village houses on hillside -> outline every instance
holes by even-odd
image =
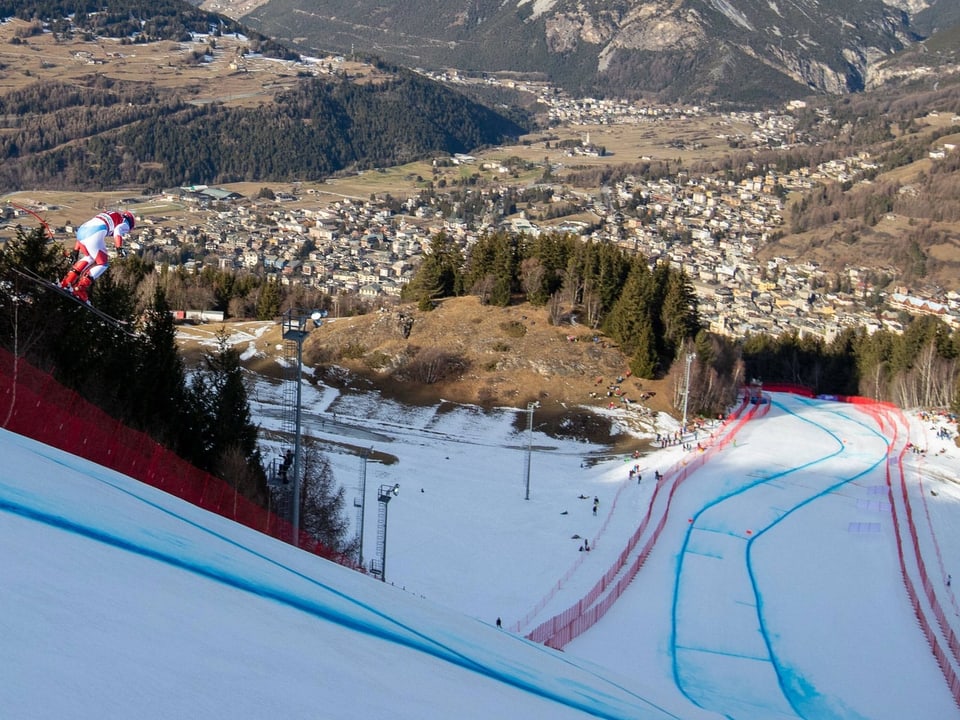
[[[142,213],[132,245],[148,257],[193,272],[204,265],[276,275],[284,285],[303,284],[333,296],[355,295],[376,306],[395,302],[437,233],[443,232],[466,252],[481,234],[501,229],[532,235],[547,231],[572,233],[586,242],[611,242],[648,258],[651,264],[664,261],[684,270],[697,288],[701,318],[715,332],[738,336],[759,332],[771,334],[792,331],[830,339],[845,327],[900,329],[900,312],[935,314],[954,327],[960,324],[960,296],[955,292],[924,298],[900,292],[887,297],[885,312],[866,306],[879,293],[870,270],[850,266],[842,276],[825,272],[813,263],[794,265],[781,258],[760,264],[755,254],[783,225],[783,197],[790,191],[807,189],[819,182],[854,181],[873,167],[869,157],[861,155],[782,175],[767,173],[739,181],[689,177],[682,173],[671,179],[650,180],[628,177],[594,198],[554,182],[510,190],[520,196],[543,197],[547,188],[551,203],[561,203],[597,220],[591,223],[566,219],[534,222],[523,210],[507,216],[496,197],[508,184],[496,170],[492,184],[469,189],[484,210],[466,218],[441,211],[443,194],[436,191],[404,200],[400,206],[375,198],[364,200],[333,196],[295,183],[290,192],[278,192],[272,197],[247,198],[229,190],[202,186],[170,189],[164,198],[188,209],[178,218]],[[772,113],[752,113],[738,119],[751,121],[757,129],[752,142],[785,143],[793,128],[786,117]],[[617,114],[638,115],[613,103],[582,101],[566,109],[609,124]],[[450,163],[479,163],[477,157],[451,157]],[[131,210],[151,200],[131,197]]]

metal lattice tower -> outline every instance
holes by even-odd
[[[299,545],[300,533],[300,494],[302,475],[301,428],[302,353],[304,341],[309,334],[311,327],[319,327],[327,312],[316,310],[309,314],[298,314],[291,310],[283,316],[282,326],[284,343],[284,356],[288,361],[286,375],[292,374],[292,379],[284,381],[284,431],[288,429],[289,420],[292,416],[293,450],[286,471],[287,480],[292,486],[291,511],[292,541],[293,545]],[[289,357],[292,351],[292,363]],[[288,401],[288,394],[293,399]],[[292,412],[287,409],[292,406]]]
[[[371,561],[370,569],[372,574],[379,575],[380,579],[385,582],[386,543],[387,537],[387,513],[389,501],[399,493],[399,484],[389,485],[380,485],[378,493],[379,508],[377,533],[376,556]]]
[[[276,515],[292,523],[293,519],[293,487],[292,482],[294,469],[286,459],[293,456],[297,427],[297,392],[299,379],[298,356],[298,346],[295,340],[285,339],[282,348],[282,393],[280,427],[282,438],[281,455],[273,489],[273,498]]]
[[[285,446],[292,447],[296,426],[296,415],[297,387],[300,380],[300,369],[298,365],[298,345],[295,340],[285,339],[283,343],[283,378],[282,385],[281,430],[285,437]]]
[[[360,450],[360,465],[358,495],[354,500],[354,505],[357,509],[358,547],[358,564],[362,567],[364,563],[363,550],[363,536],[365,517],[365,492],[367,469],[367,459],[371,450]]]
[[[387,524],[387,503],[380,503],[378,512],[377,535],[374,557],[371,560],[370,567],[371,573],[383,580],[385,579],[383,573],[385,561],[386,532]]]

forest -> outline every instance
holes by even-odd
[[[639,378],[677,377],[688,354],[695,355],[688,398],[695,411],[710,415],[725,410],[736,396],[737,389],[750,380],[800,384],[818,394],[858,395],[907,407],[936,407],[960,410],[960,366],[960,335],[938,318],[903,316],[904,333],[883,329],[869,334],[864,328],[846,328],[830,341],[818,336],[756,334],[737,339],[708,332],[699,319],[695,292],[686,273],[661,263],[651,267],[642,256],[632,255],[610,244],[586,244],[566,235],[546,234],[535,238],[496,233],[481,237],[464,258],[444,235],[437,235],[416,276],[406,288],[404,298],[427,312],[435,299],[469,293],[494,306],[523,301],[547,306],[555,323],[572,311],[579,322],[604,332],[628,358],[631,371]]]
[[[376,84],[359,84],[344,80],[301,79],[295,88],[277,95],[272,105],[256,108],[228,108],[218,104],[198,106],[188,104],[171,92],[92,75],[81,88],[52,81],[40,82],[0,98],[0,116],[17,118],[16,127],[0,138],[0,188],[96,189],[136,185],[146,192],[182,185],[320,178],[351,168],[358,169],[400,164],[437,153],[448,155],[502,142],[524,132],[520,126],[489,109],[405,70],[395,79]]]

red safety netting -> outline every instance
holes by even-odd
[[[751,404],[751,394],[745,391],[743,402],[712,435],[705,451],[691,458],[686,458],[661,477],[644,517],[617,560],[586,594],[562,612],[541,623],[526,635],[528,639],[561,649],[600,620],[623,593],[642,567],[665,526],[674,494],[682,482],[734,439],[745,423],[766,415],[772,406],[769,400],[763,405]],[[903,580],[916,616],[956,703],[960,706],[960,675],[955,669],[955,663],[960,665],[960,642],[951,627],[925,566],[906,488],[903,456],[906,446],[894,456],[898,435],[897,424],[907,425],[899,408],[892,404],[855,396],[828,396],[833,400],[857,404],[894,438],[889,442],[886,475]],[[518,629],[532,620],[558,592],[581,563],[582,558],[517,625]],[[794,385],[764,385],[763,392],[789,392],[805,397],[815,397],[808,387]],[[920,580],[916,583],[908,566],[908,558]],[[898,481],[896,487],[891,471],[891,464],[897,469]],[[902,494],[902,503],[893,502],[896,489]]]
[[[751,403],[749,393],[744,393],[742,402],[710,435],[703,450],[683,459],[660,477],[644,517],[615,562],[592,588],[581,598],[567,609],[543,622],[527,634],[526,638],[560,649],[595,624],[623,593],[644,564],[665,525],[675,492],[688,477],[714,455],[735,439],[737,433],[746,422],[769,411],[770,404],[760,405]],[[548,593],[515,627],[519,628],[530,622],[562,588],[582,562],[581,557],[551,589]],[[598,535],[602,534],[626,485],[622,485],[615,498],[607,517]],[[592,544],[596,548],[599,541],[596,537]]]
[[[234,488],[224,481],[191,465],[144,433],[130,429],[85,400],[77,393],[62,386],[51,376],[4,349],[0,349],[0,427],[84,458],[114,470],[267,535],[289,542],[293,534],[291,524],[235,492]],[[301,531],[298,546],[303,550],[346,564],[350,562],[332,552]]]

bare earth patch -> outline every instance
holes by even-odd
[[[558,426],[574,427],[589,425],[587,408],[623,407],[642,424],[648,424],[653,412],[670,412],[668,382],[631,378],[625,357],[604,335],[580,324],[550,325],[546,309],[525,304],[506,307],[481,306],[476,297],[446,298],[434,311],[422,312],[410,306],[359,317],[329,319],[310,335],[304,350],[305,362],[317,366],[320,375],[331,366],[347,368],[354,377],[388,397],[410,404],[434,404],[443,400],[486,407],[505,406],[522,408],[531,402],[539,402],[538,417],[552,418]],[[421,363],[432,361],[448,364],[448,370],[434,369],[434,381],[426,381]]]

